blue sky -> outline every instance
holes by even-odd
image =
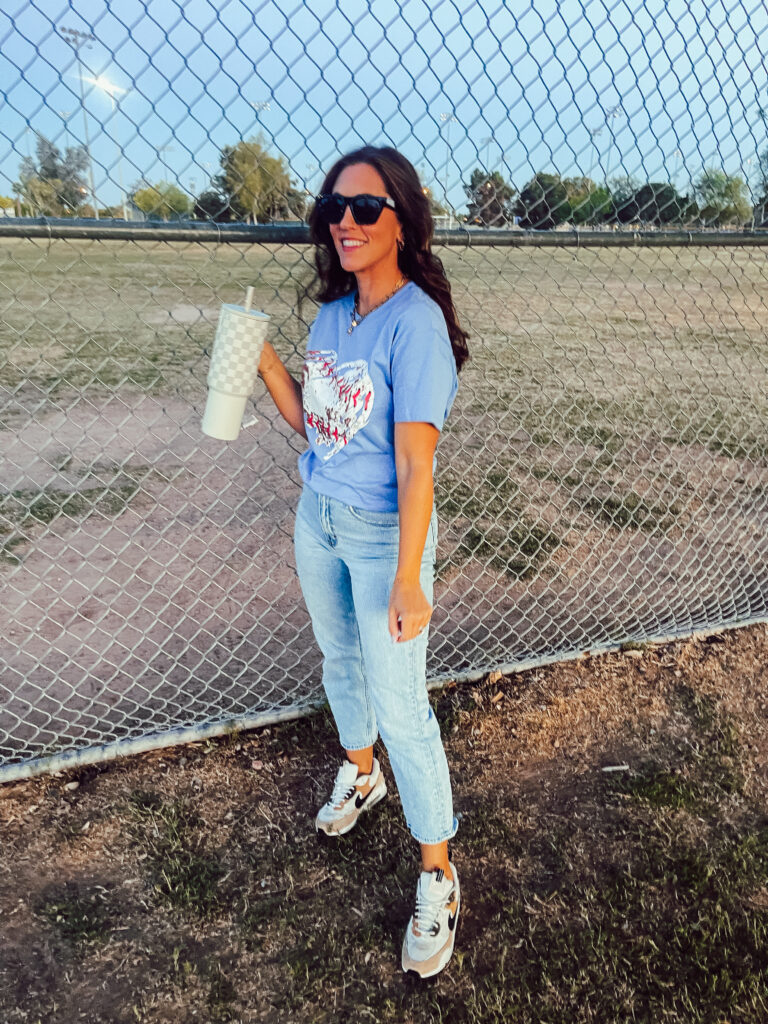
[[[421,169],[426,182],[459,209],[465,205],[461,184],[475,166],[488,166],[521,187],[536,170],[591,174],[596,180],[630,173],[644,180],[673,180],[682,189],[706,166],[715,166],[757,184],[757,154],[768,147],[768,132],[758,107],[768,108],[768,14],[763,0],[670,0],[534,0],[528,3],[403,0],[280,2],[221,0],[0,0],[0,193],[9,195],[22,156],[33,148],[36,131],[62,146],[82,143],[85,134],[74,50],[57,30],[64,26],[93,34],[95,41],[81,52],[87,78],[105,76],[122,89],[115,108],[107,94],[86,81],[85,107],[99,201],[117,203],[119,172],[127,187],[141,178],[171,180],[199,193],[217,169],[220,148],[262,131],[272,149],[286,156],[298,185],[316,191],[322,170],[338,155],[364,141],[395,144]]]

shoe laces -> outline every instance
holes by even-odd
[[[350,786],[343,767],[338,770],[334,785],[333,790],[328,801],[328,806],[335,807],[351,797],[355,790],[355,785]]]
[[[439,915],[445,905],[445,896],[444,892],[429,899],[428,893],[419,886],[417,890],[416,901],[416,906],[414,914],[414,928],[422,934],[435,935],[439,929],[437,921]]]

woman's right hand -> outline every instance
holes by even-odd
[[[388,613],[389,632],[394,642],[406,642],[419,636],[426,628],[431,618],[433,610],[424,593],[418,580],[402,581],[396,577],[390,595]]]

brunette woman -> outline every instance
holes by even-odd
[[[314,296],[322,305],[311,328],[301,382],[291,377],[271,346],[266,346],[258,369],[283,418],[310,443],[298,462],[304,486],[296,517],[295,552],[300,583],[323,658],[323,683],[345,753],[329,798],[316,817],[315,827],[331,837],[345,834],[386,795],[386,783],[373,747],[379,736],[386,748],[409,830],[420,845],[422,869],[402,950],[402,967],[428,978],[443,969],[452,954],[460,902],[459,878],[448,852],[448,841],[457,833],[449,773],[438,724],[428,701],[425,672],[437,535],[433,483],[437,441],[457,391],[457,372],[467,357],[466,334],[459,325],[442,264],[430,250],[434,222],[414,166],[393,148],[366,146],[341,158],[328,173],[309,219],[318,280]]]

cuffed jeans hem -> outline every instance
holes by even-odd
[[[435,845],[453,839],[458,830],[458,819],[454,816],[452,831],[449,832],[437,838],[423,838],[419,836],[412,830],[410,830],[414,839],[421,844],[430,845]]]
[[[356,752],[367,749],[374,746],[378,738],[378,735],[368,742],[361,745],[357,742],[353,744],[347,744],[340,739],[340,743],[344,750],[352,752]]]

